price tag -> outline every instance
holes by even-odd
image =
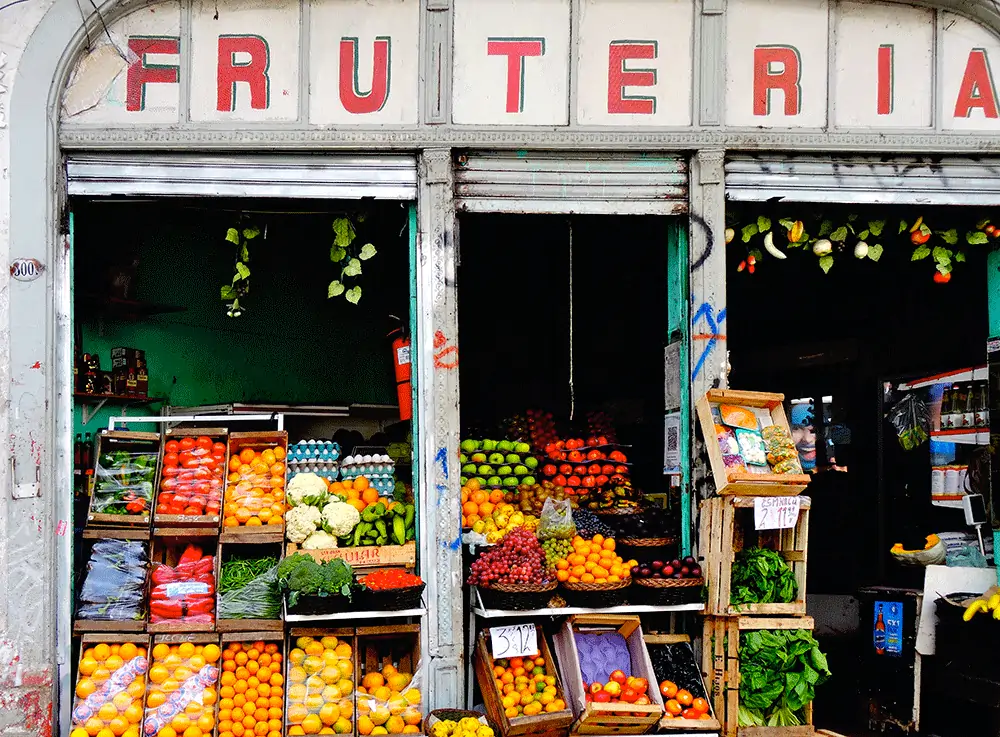
[[[518,625],[490,628],[491,648],[494,659],[522,657],[535,655],[538,651],[537,632],[534,624],[522,624]]]
[[[802,500],[797,496],[789,496],[787,497],[757,497],[754,501],[754,521],[756,530],[783,529],[794,527],[798,519]]]

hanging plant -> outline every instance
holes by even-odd
[[[220,299],[226,303],[227,317],[240,317],[246,308],[239,300],[249,294],[251,273],[248,265],[250,260],[249,244],[262,233],[256,225],[245,223],[240,223],[240,227],[231,227],[227,231],[225,240],[234,246],[236,253],[235,258],[234,275],[231,283],[222,285],[220,289]]]
[[[376,249],[370,242],[358,247],[355,224],[347,216],[338,218],[333,221],[334,241],[330,251],[330,259],[333,263],[342,265],[340,277],[330,282],[328,289],[328,299],[343,295],[348,302],[357,306],[362,296],[362,288],[358,282],[362,272],[362,262],[370,259],[378,253]],[[364,223],[365,217],[362,213],[355,218],[359,224]]]
[[[786,260],[788,255],[781,247],[809,252],[815,257],[820,268],[827,274],[833,266],[837,257],[852,256],[856,259],[878,262],[886,250],[883,241],[906,239],[912,247],[911,261],[931,260],[935,266],[934,281],[947,284],[955,264],[966,262],[965,246],[986,244],[1000,238],[1000,227],[993,226],[989,219],[983,219],[964,231],[964,237],[960,236],[959,228],[933,229],[921,215],[911,223],[901,218],[896,226],[888,226],[885,219],[863,219],[856,213],[841,219],[826,218],[820,212],[803,218],[783,217],[777,219],[777,227],[773,227],[772,219],[760,214],[751,222],[726,228],[726,244],[732,243],[738,235],[747,249],[747,256],[738,264],[737,271],[752,274],[766,255],[779,260]]]

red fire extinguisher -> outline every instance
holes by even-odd
[[[411,340],[401,320],[395,316],[389,316],[400,323],[398,327],[391,331],[387,336],[392,339],[393,358],[400,417],[401,422],[412,419],[411,350]]]

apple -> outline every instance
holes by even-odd
[[[601,691],[593,695],[594,702],[601,703],[610,703],[611,699],[611,695],[604,691]]]
[[[471,459],[470,457],[471,462],[479,464],[486,463],[488,456],[484,453],[478,452],[472,454]]]
[[[605,684],[603,688],[604,692],[608,693],[611,697],[616,698],[621,695],[622,691],[621,683],[611,680]]]
[[[631,687],[635,689],[640,695],[646,694],[648,689],[648,681],[643,678],[633,678],[632,680]]]
[[[647,695],[643,694],[636,699],[634,703],[637,705],[651,705],[651,700]]]
[[[467,439],[461,442],[461,450],[467,453],[471,453],[479,449],[480,445],[478,441],[470,439]]]
[[[524,465],[516,465],[514,469],[514,474],[516,475],[523,476],[528,474],[528,468]]]
[[[596,682],[591,683],[588,689],[591,694],[597,694],[603,690],[603,684]]]
[[[534,476],[527,475],[522,478],[522,483],[525,485],[532,486],[536,484],[536,480]]]
[[[501,453],[495,452],[490,454],[488,462],[494,465],[503,465],[505,461],[505,456]]]
[[[618,669],[611,672],[609,676],[610,680],[620,685],[625,685],[627,681],[626,674],[622,670]]]
[[[530,456],[524,459],[524,464],[530,469],[536,469],[539,463],[538,459],[532,456]]]
[[[530,444],[525,442],[518,442],[514,444],[514,450],[516,453],[525,454],[530,452],[531,448]]]
[[[633,688],[626,686],[621,693],[621,701],[628,703],[635,703],[635,702],[639,695]]]

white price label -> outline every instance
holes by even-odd
[[[491,646],[492,654],[494,659],[511,658],[532,656],[539,652],[537,637],[536,625],[530,624],[519,625],[490,628]]]
[[[191,581],[168,583],[164,587],[167,598],[174,598],[180,596],[191,594],[208,594],[209,588],[207,584],[201,582]]]
[[[801,506],[801,499],[797,495],[787,497],[756,497],[754,503],[754,521],[756,530],[783,529],[794,527],[798,519]]]

